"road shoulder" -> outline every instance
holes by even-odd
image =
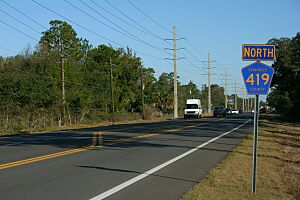
[[[258,165],[257,188],[257,193],[255,199],[300,199],[300,162],[300,150],[299,146],[300,136],[300,124],[292,124],[273,117],[266,119],[262,119],[260,123],[258,153]],[[204,179],[190,189],[182,198],[184,200],[199,200],[238,199],[252,199],[251,188],[252,153],[252,133],[237,147],[233,151],[230,155],[213,169],[210,172]]]

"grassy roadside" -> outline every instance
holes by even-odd
[[[229,199],[233,200],[248,199],[253,199],[272,200],[276,199],[285,200],[296,200],[300,199],[300,123],[290,123],[282,121],[278,116],[269,116],[260,121],[258,152],[258,160],[257,193],[255,197],[251,193],[251,180],[252,158],[252,134],[248,137],[224,160],[211,171],[204,180],[201,181],[188,191],[182,198],[182,200],[212,200]]]
[[[55,131],[60,131],[76,129],[87,128],[92,128],[104,126],[108,126],[112,125],[112,122],[106,121],[102,122],[93,124],[69,125],[65,126],[58,128],[60,127],[51,127],[35,129],[15,130],[7,130],[1,131],[0,129],[0,136],[4,136],[30,134],[28,135],[40,134]],[[133,124],[147,122],[155,122],[162,121],[168,119],[161,117],[163,118],[159,118],[148,120],[131,120],[117,121],[113,123],[114,125],[129,124]]]
[[[112,125],[112,122],[108,121],[103,121],[103,122],[91,124],[85,124],[71,125],[67,125],[63,127],[56,127],[52,126],[50,127],[33,129],[15,130],[0,130],[0,137],[2,136],[19,135],[30,134],[28,135],[47,133],[47,132],[60,131],[75,129],[86,128],[91,128],[104,126],[108,126]],[[114,122],[114,125],[129,124],[133,124],[147,122],[156,122],[166,120],[170,118],[164,117],[156,117],[158,118],[154,118],[142,120],[143,119],[137,120],[128,120],[118,121]],[[202,117],[211,117],[212,115],[213,114],[203,113]]]

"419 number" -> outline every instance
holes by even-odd
[[[251,85],[255,85],[253,84],[256,83],[256,85],[260,85],[260,82],[261,80],[264,81],[264,85],[266,85],[268,82],[270,78],[269,74],[265,73],[261,75],[261,76],[260,78],[260,74],[256,74],[255,78],[254,75],[255,74],[251,74],[247,79],[246,82],[251,83]]]

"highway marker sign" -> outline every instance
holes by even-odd
[[[260,62],[255,62],[245,67],[241,70],[245,85],[247,92],[248,95],[267,95],[267,94],[269,90],[272,79],[274,73],[274,69],[271,67]]]
[[[256,61],[273,61],[275,58],[275,47],[274,45],[256,44],[244,44],[242,47],[242,60],[251,61],[251,60]]]
[[[252,60],[256,62],[249,65],[245,67],[241,70],[245,85],[248,95],[256,95],[255,102],[254,122],[253,141],[253,150],[252,185],[252,193],[256,194],[256,184],[257,162],[257,154],[258,132],[259,110],[259,95],[267,95],[269,90],[272,79],[274,72],[273,68],[260,62],[261,60],[267,61],[271,61],[275,60],[275,45],[253,44],[244,44],[242,47],[242,60]]]

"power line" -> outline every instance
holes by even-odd
[[[164,39],[158,36],[154,33],[148,29],[141,25],[136,21],[130,17],[121,10],[108,1],[106,0],[104,1],[111,6],[113,8],[123,15],[125,17],[138,26],[147,32],[155,37],[160,38],[158,39],[164,40]],[[171,44],[170,42],[169,44]]]
[[[94,4],[99,8],[100,8],[108,13],[121,21],[126,24],[132,27],[145,33],[145,34],[149,34],[149,33],[141,29],[136,26],[129,23],[123,19],[107,9],[103,7],[94,1],[93,0],[89,0]]]
[[[127,33],[122,32],[107,24],[101,21],[95,17],[84,11],[75,5],[66,0],[63,0],[74,8],[86,15],[90,17],[98,22],[111,29],[128,37],[132,39],[135,39],[129,35],[125,34]],[[82,2],[82,3],[86,4],[83,2]]]
[[[8,52],[18,54],[18,52],[8,49],[4,47],[0,46],[0,49],[2,49]]]
[[[129,0],[126,1],[139,11],[153,22],[169,32],[169,33],[173,33],[170,31],[155,20],[151,17],[138,7]],[[198,69],[203,70],[197,66],[190,61],[191,60],[186,59],[191,65]],[[186,49],[193,57],[195,57],[191,52]],[[186,56],[187,57],[191,59],[190,57]],[[200,62],[202,65],[201,61]],[[182,52],[181,54],[183,54]],[[184,62],[183,60],[182,62]]]
[[[184,40],[196,51],[201,55],[204,57],[206,57],[203,53],[196,48],[188,39]]]
[[[144,29],[145,29],[144,27],[139,24],[134,20],[124,13],[119,9],[115,6],[106,0],[105,0],[108,4],[119,12],[133,22],[137,24]],[[191,62],[191,61],[187,59],[187,63],[188,61],[190,66],[191,65],[197,69],[204,70],[202,69],[196,65]],[[137,9],[140,9],[136,7],[134,7]],[[191,57],[188,57],[187,55],[187,57],[191,59]],[[142,14],[146,14],[146,15],[148,14],[144,13]],[[128,2],[131,3],[132,5],[132,2]],[[139,10],[142,12],[144,11]],[[165,42],[166,40],[163,39]],[[168,43],[170,44],[169,41]],[[183,62],[185,61],[180,61]],[[203,65],[202,62],[201,64]],[[159,38],[161,39],[163,38]]]
[[[100,8],[110,14],[124,23],[144,33],[155,38],[165,41],[165,40],[157,35],[150,31],[145,31],[144,28],[140,28],[128,22],[115,14],[107,9],[103,7],[94,1],[93,0],[89,0],[93,3],[99,8]],[[170,44],[172,43],[167,42]]]
[[[165,27],[163,26],[155,20],[141,9],[135,5],[132,1],[128,0],[126,1],[139,11],[153,22],[158,25],[162,28],[169,32],[169,33],[173,33]],[[200,54],[205,57],[204,54],[194,47],[194,45],[193,45],[187,40],[186,40],[188,44]],[[196,60],[198,60],[191,52],[187,50],[194,58]],[[192,62],[188,60],[189,63],[195,66]],[[196,68],[198,68],[197,65]],[[201,61],[200,62],[201,64]]]
[[[191,54],[192,57],[197,61],[203,65],[202,61],[201,60],[197,60],[199,59],[195,56],[194,55],[193,53],[186,48],[183,50],[185,50],[190,54]]]
[[[169,33],[173,33],[170,31],[155,20],[151,17],[138,7],[129,0],[126,1],[139,11],[153,22],[169,32]],[[199,68],[190,61],[187,59],[189,63],[199,69],[201,68]],[[195,57],[191,52],[186,49],[191,55],[195,58]],[[189,58],[191,59],[190,56]],[[201,61],[200,62],[202,65]],[[197,61],[197,58],[196,59]]]
[[[31,36],[21,31],[14,27],[13,27],[6,23],[2,21],[1,22],[3,23],[8,26],[9,26],[19,32],[28,37],[30,37],[30,38],[35,40],[38,41],[38,40]],[[81,25],[80,25],[72,20],[70,20],[61,15],[57,13],[52,10],[51,11],[52,13],[56,14],[61,17],[67,20],[68,21],[72,21],[70,22],[82,28],[84,27]],[[151,57],[157,59],[162,60],[162,58],[150,55],[143,52],[135,51],[138,53]],[[51,10],[49,8],[45,8],[46,7],[33,0],[33,2],[41,6],[50,11]],[[122,46],[124,45],[122,45],[118,43],[118,45]],[[107,39],[110,41],[112,40]],[[98,36],[100,37],[99,34]],[[106,39],[108,38],[103,38]],[[185,71],[187,72],[186,69]],[[191,73],[193,72],[188,72]],[[115,41],[114,43],[116,43]]]
[[[85,27],[86,26],[81,25],[73,20],[70,19],[56,12],[42,4],[34,0],[30,0],[33,2],[43,8],[47,10],[52,13],[56,14],[56,15],[61,17],[67,21],[73,24],[74,24],[79,27],[97,36],[108,41],[121,47],[126,48],[125,46],[118,42],[112,40],[99,34],[94,31],[90,29]],[[154,56],[151,55],[140,51],[136,51],[135,49],[135,52],[145,55],[150,57],[155,58],[162,60],[164,59]]]
[[[136,24],[141,27],[145,30],[150,31],[139,24],[134,20],[127,15],[115,6],[106,0],[107,3],[112,7],[123,15]],[[194,64],[189,60],[187,60],[190,64],[188,65],[191,65],[196,68],[201,70],[203,70]],[[159,39],[164,40],[162,41],[167,41],[163,39],[159,37]],[[169,44],[172,44],[168,42],[166,42]]]
[[[95,17],[88,13],[84,11],[75,5],[71,3],[66,0],[63,0],[74,8],[88,16],[100,23],[109,28],[121,34],[125,35],[125,36],[137,41],[138,40],[134,37],[126,33],[128,31],[124,30],[122,30],[126,32],[124,32],[120,31],[113,27],[101,21]],[[95,10],[88,5],[81,1],[84,4],[95,12],[96,12]],[[99,15],[103,17],[101,14]],[[97,14],[99,14],[98,12]]]
[[[61,81],[56,79],[52,77],[47,76],[34,73],[22,70],[15,69],[11,68],[9,68],[9,70],[13,70],[18,72],[23,73],[30,75],[32,75],[43,78],[52,80],[53,81],[59,83],[61,83]],[[110,89],[106,89],[93,86],[89,86],[76,83],[68,81],[64,82],[67,84],[71,84],[79,87],[91,89],[101,91],[110,91]],[[181,74],[180,79],[182,79],[187,82],[189,82],[188,78],[186,77],[184,77],[188,79],[181,78],[185,76],[182,75]]]
[[[195,75],[194,71],[189,71],[184,68],[181,68],[180,64],[178,67],[179,67],[179,71],[183,71],[190,74]],[[181,73],[177,76],[181,77],[179,78],[187,82],[190,82],[188,81],[192,79],[190,79]],[[173,64],[170,62],[172,61],[166,60],[170,65],[170,67],[173,67]]]
[[[90,29],[85,27],[70,19],[56,12],[42,4],[34,0],[31,1],[43,8],[57,15],[58,16],[59,16],[68,21],[89,32],[94,34],[99,37],[106,40],[119,46],[123,47],[123,45],[110,39],[103,36],[95,32]]]
[[[36,41],[38,41],[37,39],[33,37],[28,34],[27,34],[20,30],[16,28],[1,20],[2,23],[8,26],[24,35]],[[142,54],[146,56],[160,60],[162,60],[164,59],[156,56],[155,56],[139,51],[134,51],[141,54]],[[67,18],[65,18],[61,15],[60,15],[57,13],[56,13],[53,11],[54,14],[56,14],[62,17],[67,20]],[[24,23],[19,20],[17,20],[21,23],[25,25]],[[119,44],[120,46],[124,47],[123,45]],[[33,29],[33,28],[27,25],[29,27],[32,29]],[[39,5],[39,3],[38,2],[34,2],[37,3]],[[40,5],[41,6],[43,7],[43,5]],[[49,10],[50,12],[50,9],[46,9]],[[100,37],[102,36],[97,35]],[[1,48],[4,49],[6,48]],[[51,11],[52,13],[52,10]]]
[[[3,0],[1,0],[1,1],[11,8],[13,9],[24,16],[28,19],[35,23],[36,24],[46,29],[48,28],[46,27],[35,20],[24,13],[16,8],[10,4],[6,2]]]
[[[159,26],[163,29],[172,34],[172,31],[171,31],[159,23],[150,16],[147,14],[142,10],[134,4],[129,0],[126,1],[139,11],[153,22]]]
[[[39,41],[35,38],[31,36],[16,28],[3,21],[0,19],[0,22],[6,25],[20,33],[38,42]]]
[[[40,32],[33,28],[29,26],[23,22],[13,16],[6,12],[0,9],[0,13],[1,12],[13,19],[18,22],[22,24],[28,28],[34,31],[35,32],[40,34]]]
[[[146,42],[135,35],[129,32],[117,24],[115,23],[114,22],[103,15],[86,3],[84,1],[80,0],[78,0],[90,9],[94,11],[95,13],[108,21],[112,24],[114,25],[129,35],[130,38],[134,40],[142,43],[146,45],[159,50],[163,52],[161,48],[155,46],[147,42]],[[87,13],[78,8],[76,8],[82,12],[98,21],[100,21],[96,18],[95,18]],[[70,4],[71,5],[73,5],[66,0],[63,0],[66,2]],[[115,29],[113,29],[119,32],[121,32]],[[100,22],[103,24],[101,21]]]

